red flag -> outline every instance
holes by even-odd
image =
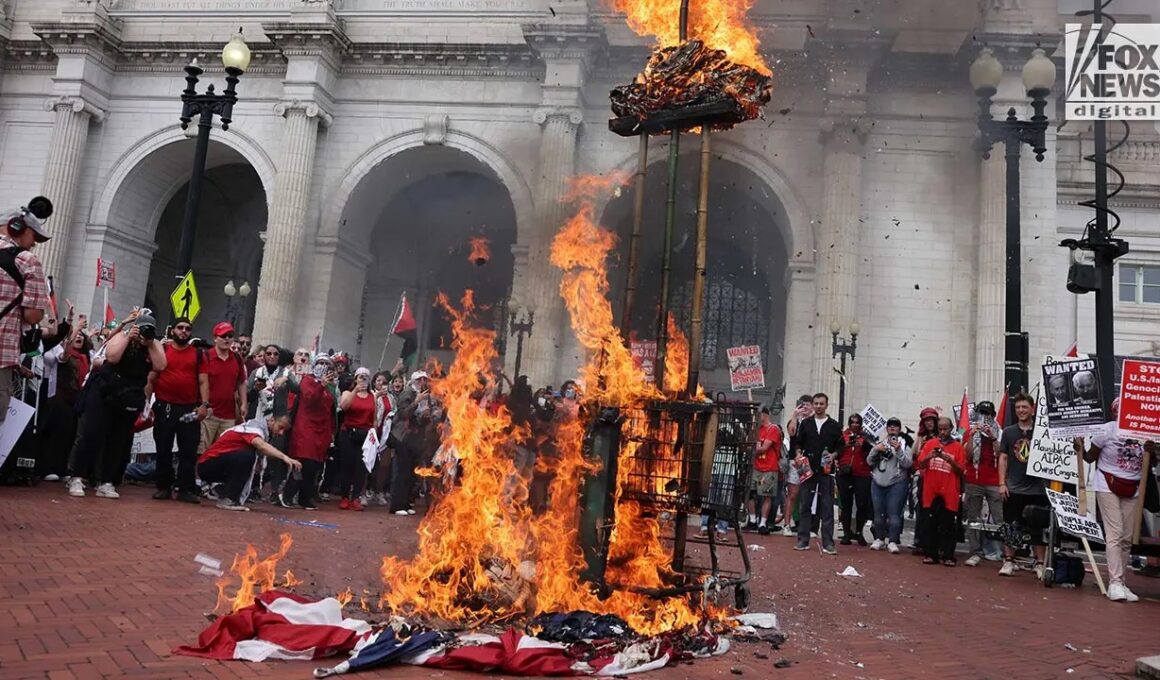
[[[968,399],[968,393],[965,387],[963,396],[961,401],[958,428],[964,441],[969,437],[970,427],[970,415]]]
[[[410,307],[404,292],[401,299],[399,316],[391,332],[405,341],[400,356],[408,367],[412,365],[412,361],[417,353],[418,346],[417,337],[417,326]]]
[[[1004,388],[999,405],[997,409],[997,414],[996,421],[1000,427],[1006,427],[1006,422],[1008,403],[1008,390]]]
[[[313,356],[317,356],[319,352],[320,342],[320,335],[315,335],[312,342],[311,352]]]
[[[104,318],[104,322],[106,326],[110,325],[116,321],[116,317],[114,313],[113,309],[110,304],[106,304]]]
[[[1074,341],[1064,356],[1072,358],[1078,357],[1078,341]]]
[[[46,280],[48,293],[50,310],[52,319],[59,319],[57,299],[55,292],[54,277],[48,276]]]

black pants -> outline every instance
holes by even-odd
[[[120,484],[130,456],[137,411],[128,409],[115,397],[102,399],[99,389],[83,390],[81,415],[78,424],[78,434],[69,459],[69,475],[87,479],[98,485],[106,483]]]
[[[196,465],[198,475],[204,481],[217,484],[222,484],[224,488],[224,497],[237,503],[241,503],[241,495],[253,471],[256,454],[251,448],[221,455]]]
[[[862,531],[866,523],[873,517],[871,495],[871,477],[857,477],[853,475],[839,475],[837,479],[840,507],[840,522],[846,539],[856,540],[862,536]],[[851,525],[852,516],[857,524]],[[857,508],[855,514],[854,509],[855,504]]]
[[[921,501],[923,493],[923,480],[921,475],[916,477],[915,486],[915,492],[909,498],[916,504],[912,509],[915,516],[914,534],[915,538],[915,544],[921,548],[922,537],[925,535],[929,514],[928,510],[922,507]]]
[[[340,487],[340,494],[345,498],[352,500],[359,498],[365,490],[367,479],[367,472],[363,458],[362,450],[368,431],[364,429],[347,428],[338,433],[338,443],[341,461],[340,468],[342,477]]]
[[[69,456],[76,439],[78,419],[73,405],[58,396],[47,400],[42,411],[39,429],[43,454],[38,457],[38,474],[42,476],[53,474],[61,476],[67,475]]]
[[[389,508],[391,512],[410,509],[412,504],[412,497],[415,485],[416,476],[414,470],[418,463],[420,452],[413,441],[402,440],[397,448],[392,463],[391,492],[391,500]]]
[[[920,536],[920,544],[925,555],[936,560],[943,560],[954,559],[959,530],[957,513],[948,510],[943,499],[939,497],[934,499],[931,506],[926,509],[926,520],[924,524],[925,536]]]
[[[323,464],[317,461],[309,460],[301,460],[302,467],[301,471],[292,473],[286,481],[282,494],[283,500],[287,503],[300,505],[306,507],[316,507],[319,477]]]
[[[176,490],[180,492],[198,493],[195,477],[195,469],[197,462],[197,451],[200,441],[201,428],[199,421],[181,422],[181,417],[195,411],[195,405],[178,405],[158,400],[152,409],[155,419],[153,433],[157,454],[156,477],[156,485],[158,489],[168,490],[174,487],[173,447],[176,440],[177,452]]]
[[[799,518],[797,535],[798,543],[802,545],[808,545],[813,518],[811,510],[816,492],[817,498],[816,515],[818,519],[818,534],[823,547],[833,547],[833,508],[835,479],[832,475],[816,473],[799,486],[798,505]]]

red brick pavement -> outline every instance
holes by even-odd
[[[207,623],[203,614],[214,606],[212,579],[198,574],[191,558],[200,551],[226,560],[251,542],[265,553],[277,546],[279,533],[288,531],[296,542],[285,564],[306,581],[298,591],[318,595],[375,586],[380,555],[414,551],[416,518],[397,518],[376,507],[364,513],[343,513],[327,505],[318,513],[276,512],[267,505],[247,514],[149,500],[149,489],[128,487],[119,501],[69,498],[58,484],[44,484],[35,489],[0,488],[0,678],[308,678],[315,662],[223,663],[170,655],[175,646],[193,641]],[[1091,586],[1079,591],[1042,588],[1029,573],[1001,580],[993,563],[978,569],[923,566],[915,558],[846,547],[837,558],[792,551],[792,538],[752,537],[766,549],[754,552],[754,611],[775,610],[790,640],[779,650],[739,642],[728,655],[655,673],[658,678],[815,678],[995,678],[1130,677],[1136,657],[1160,652],[1155,630],[1160,617],[1160,582],[1130,576],[1129,585],[1145,599],[1134,605],[1110,603]],[[363,675],[386,678],[477,677],[404,668]],[[333,530],[282,523],[279,519],[312,519],[339,525]],[[848,564],[865,575],[849,579],[835,575]],[[796,662],[790,669],[772,667],[782,657]]]

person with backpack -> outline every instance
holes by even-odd
[[[235,330],[229,322],[220,322],[213,327],[213,348],[204,354],[205,368],[209,385],[208,394],[209,414],[201,421],[201,437],[199,455],[207,449],[227,430],[242,422],[241,416],[247,412],[247,399],[245,386],[247,375],[243,358],[230,349],[235,339]]]
[[[203,351],[191,344],[193,327],[189,319],[180,317],[175,320],[164,350],[167,362],[163,370],[150,372],[147,392],[156,398],[153,407],[154,420],[153,433],[157,451],[156,484],[157,490],[152,497],[158,500],[170,500],[175,493],[179,501],[196,504],[200,502],[195,473],[202,422],[208,416],[209,394],[209,383]],[[175,440],[177,445],[177,465],[176,486],[174,480],[173,451]]]
[[[0,215],[3,231],[0,235],[0,309],[0,425],[6,420],[13,391],[13,379],[22,354],[36,347],[39,340],[36,335],[49,303],[48,287],[43,267],[32,251],[35,246],[50,240],[41,223],[53,213],[52,203],[46,198],[38,196],[29,202],[29,206],[5,211]]]

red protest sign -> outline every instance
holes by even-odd
[[[116,270],[115,263],[98,258],[97,263],[97,276],[96,287],[106,287],[111,289],[115,289]]]
[[[1148,362],[1126,359],[1123,364],[1118,420],[1117,425],[1122,436],[1140,439],[1160,440],[1160,362]]]

